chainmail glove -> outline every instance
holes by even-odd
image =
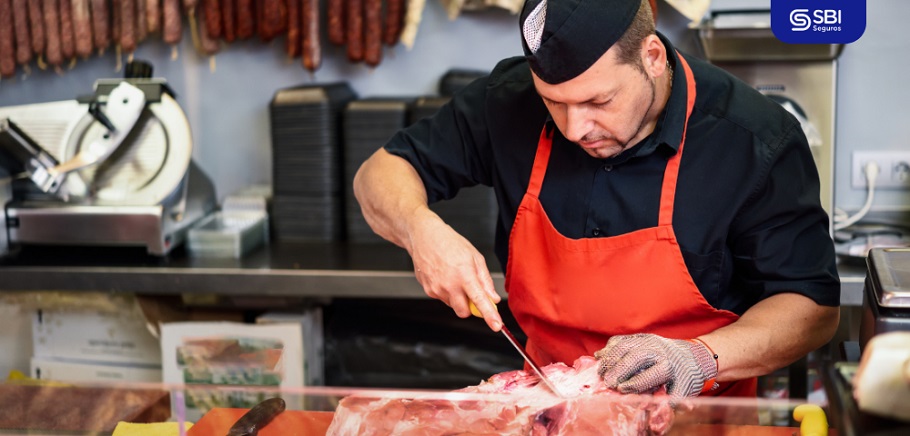
[[[708,348],[701,343],[694,341],[669,339],[653,334],[616,335],[611,337],[603,349],[594,354],[600,364],[599,373],[608,388],[616,389],[623,393],[648,393],[665,384],[670,396],[678,398],[696,396],[703,392],[716,389],[718,385],[714,380],[717,374],[717,364]]]

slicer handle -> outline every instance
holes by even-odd
[[[99,102],[96,99],[89,104],[88,112],[99,122],[106,127],[109,131],[113,132],[117,130],[112,122],[101,110]]]

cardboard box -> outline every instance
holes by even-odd
[[[271,312],[263,314],[256,319],[256,324],[270,324],[291,323],[300,325],[303,337],[304,369],[304,386],[325,386],[325,376],[324,371],[325,365],[323,317],[321,307],[306,308],[301,312]]]
[[[128,314],[110,313],[91,310],[78,311],[46,310],[39,309],[34,312],[32,327],[34,351],[34,357],[107,363],[148,365],[161,367],[161,350],[159,342],[148,329],[145,320],[133,312]]]
[[[194,384],[194,388],[172,394],[172,411],[176,414],[181,403],[185,406],[185,418],[195,422],[210,409],[216,407],[249,408],[274,395],[277,390],[298,388],[303,385],[303,342],[300,324],[291,323],[268,325],[260,325],[223,322],[180,322],[161,324],[161,347],[163,379],[166,384]],[[303,408],[302,395],[282,395],[291,410]],[[234,390],[201,388],[207,384],[242,388]],[[274,391],[261,389],[273,387]]]
[[[161,367],[132,365],[119,365],[106,363],[69,361],[46,358],[31,358],[31,377],[37,379],[79,383],[104,382],[125,382],[162,383],[162,372]]]

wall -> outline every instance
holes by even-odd
[[[271,182],[271,156],[268,126],[268,103],[277,89],[303,84],[347,81],[361,97],[385,95],[422,95],[435,93],[438,79],[452,67],[490,70],[500,58],[521,54],[517,17],[501,10],[462,14],[455,22],[449,20],[438,0],[428,0],[414,46],[410,51],[401,45],[385,50],[383,62],[375,69],[347,62],[343,49],[323,43],[324,63],[314,76],[301,67],[299,60],[290,62],[284,54],[284,38],[265,44],[256,39],[232,44],[215,56],[215,70],[211,72],[209,61],[193,52],[188,30],[178,48],[179,58],[171,61],[172,48],[158,41],[146,41],[139,45],[134,57],[154,63],[156,77],[166,78],[174,89],[193,129],[194,143],[193,157],[215,182],[220,198],[250,184]],[[63,100],[90,93],[95,79],[105,77],[121,77],[111,50],[102,57],[94,57],[58,74],[35,69],[30,76],[0,81],[0,106]]]
[[[843,209],[854,210],[861,208],[866,196],[864,190],[850,187],[851,156],[855,150],[899,150],[910,151],[910,124],[906,120],[910,113],[910,88],[902,77],[904,72],[910,70],[910,59],[905,55],[910,49],[910,40],[907,36],[904,18],[910,16],[910,2],[902,0],[868,0],[867,5],[867,25],[864,35],[857,41],[845,47],[839,61],[835,171],[836,179],[835,188],[836,204]],[[904,211],[904,223],[910,224],[907,212],[910,208],[910,191],[880,190],[875,193],[873,211]]]
[[[193,53],[187,37],[179,47],[179,60],[170,60],[171,48],[159,43],[142,43],[135,56],[154,62],[157,76],[169,79],[190,120],[195,140],[194,157],[215,182],[220,198],[248,184],[270,182],[271,157],[268,130],[268,102],[277,89],[305,83],[347,80],[361,97],[383,95],[418,95],[434,93],[440,76],[453,67],[489,70],[499,58],[521,53],[516,17],[500,10],[465,14],[450,22],[437,0],[428,0],[414,49],[407,51],[402,45],[386,51],[383,63],[376,69],[347,63],[342,50],[328,46],[324,66],[313,76],[283,56],[283,39],[267,44],[251,41],[231,45],[216,56],[216,71],[210,71],[208,61]],[[853,151],[907,149],[908,123],[901,122],[910,112],[904,103],[910,99],[910,87],[884,85],[902,82],[893,73],[909,70],[910,59],[903,55],[910,47],[910,40],[900,33],[903,26],[902,17],[910,16],[910,2],[899,0],[867,1],[868,23],[864,37],[845,48],[839,60],[835,170],[835,206],[854,211],[864,203],[865,190],[850,188],[850,157]],[[59,75],[46,71],[36,71],[29,77],[0,82],[0,106],[66,99],[90,92],[94,78],[119,76],[112,53],[93,58]],[[663,1],[659,2],[658,27],[683,50],[698,55],[697,35],[686,27],[689,22]],[[876,210],[910,209],[910,194],[906,191],[876,192]],[[770,5],[770,0],[715,0],[715,5]]]

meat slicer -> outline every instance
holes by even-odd
[[[0,206],[0,217],[5,225],[0,231],[0,257],[7,256],[21,245],[143,246],[149,254],[162,256],[183,242],[190,227],[215,209],[216,202],[213,184],[191,159],[193,141],[188,121],[165,80],[151,77],[150,65],[145,76],[98,80],[90,97],[45,103],[0,107]]]

